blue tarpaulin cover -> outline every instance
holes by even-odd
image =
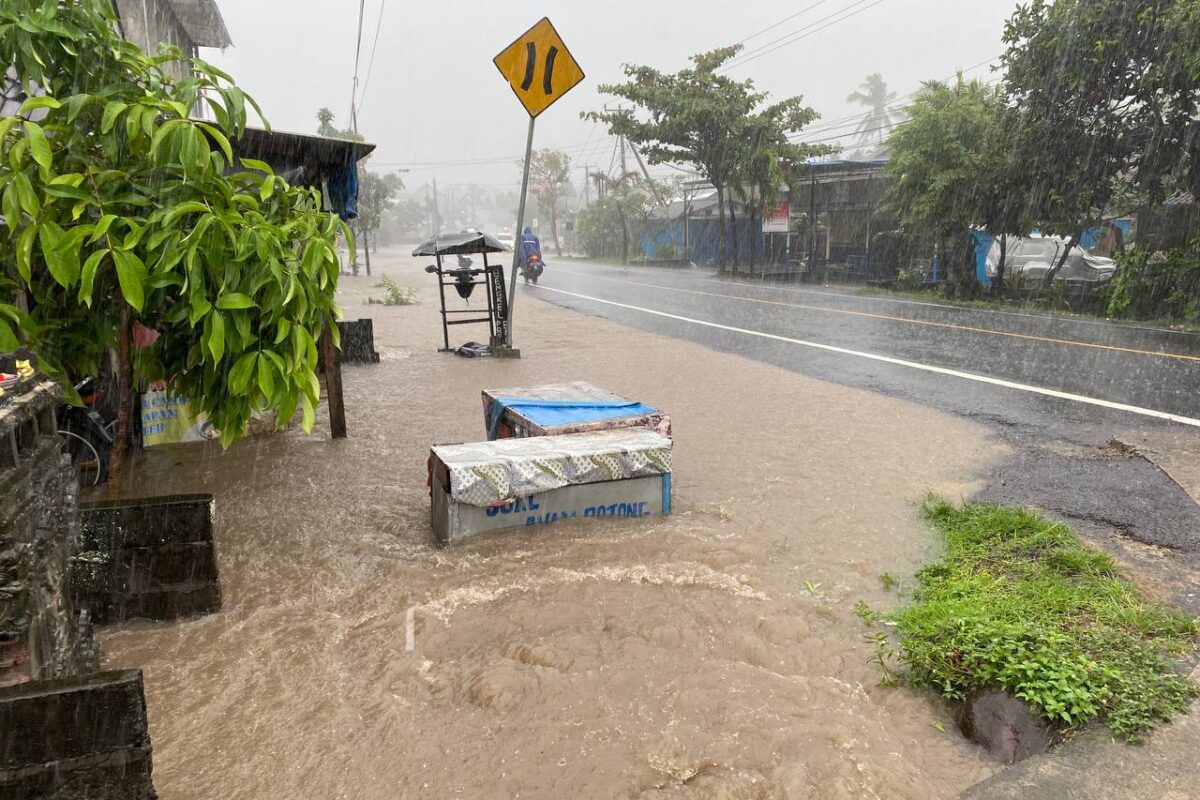
[[[591,400],[581,401],[544,400],[516,397],[501,396],[496,398],[491,407],[488,423],[490,438],[495,438],[506,408],[513,408],[532,421],[545,427],[580,422],[586,422],[657,413],[658,409],[636,401],[608,402]]]

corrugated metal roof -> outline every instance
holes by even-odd
[[[357,162],[376,149],[375,144],[347,139],[277,131],[268,131],[257,128],[246,128],[241,138],[233,143],[235,152],[241,157],[247,157],[265,161],[278,171],[301,165],[314,161],[324,168],[331,169],[345,164],[347,153],[353,153]]]
[[[171,8],[188,35],[197,46],[217,48],[225,48],[232,44],[231,38],[215,0],[164,0]]]

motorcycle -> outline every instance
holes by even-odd
[[[539,254],[535,253],[531,253],[520,267],[521,274],[527,284],[531,283],[536,285],[540,276],[544,270],[544,265]]]
[[[59,411],[58,420],[60,427],[58,433],[66,439],[66,450],[78,472],[81,484],[97,486],[107,481],[108,457],[115,439],[116,419],[105,419],[97,408],[99,397],[96,379],[89,377],[75,386],[84,404],[80,406],[65,406]]]

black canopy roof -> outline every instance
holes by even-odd
[[[370,143],[341,138],[265,130],[256,128],[246,128],[239,140],[233,142],[233,148],[238,157],[252,158],[266,162],[277,172],[283,172],[295,167],[316,163],[323,171],[336,169],[346,165],[347,154],[352,153],[357,162],[372,152],[376,146]]]
[[[459,233],[443,234],[423,243],[413,251],[412,256],[430,256],[487,253],[504,252],[508,249],[500,242],[489,234],[482,232],[465,232]]]

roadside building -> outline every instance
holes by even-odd
[[[223,48],[231,45],[231,38],[215,0],[114,0],[121,35],[150,54],[157,53],[160,43],[177,46],[185,55],[196,56],[200,47]],[[0,87],[0,119],[15,114],[26,98],[29,87],[22,87],[17,84],[14,73],[11,68],[5,72],[3,83]],[[169,62],[162,67],[176,81],[187,76],[185,64],[178,62]]]
[[[897,266],[871,257],[878,241],[894,227],[894,221],[882,209],[887,159],[815,161],[793,167],[791,187],[784,187],[772,209],[734,199],[732,215],[726,200],[726,244],[730,259],[740,262],[745,270],[767,275],[787,273],[834,275],[865,281]],[[704,263],[718,260],[720,219],[715,189],[701,181],[687,185],[684,196],[673,200],[665,210],[656,209],[642,237],[642,254],[649,259],[661,258],[664,252],[675,258]]]
[[[196,56],[200,47],[223,48],[230,46],[232,42],[223,18],[215,0],[114,0],[122,35],[128,40],[152,55],[158,51],[160,43],[180,47],[185,55]],[[163,68],[177,80],[187,76],[184,64],[169,63]]]

